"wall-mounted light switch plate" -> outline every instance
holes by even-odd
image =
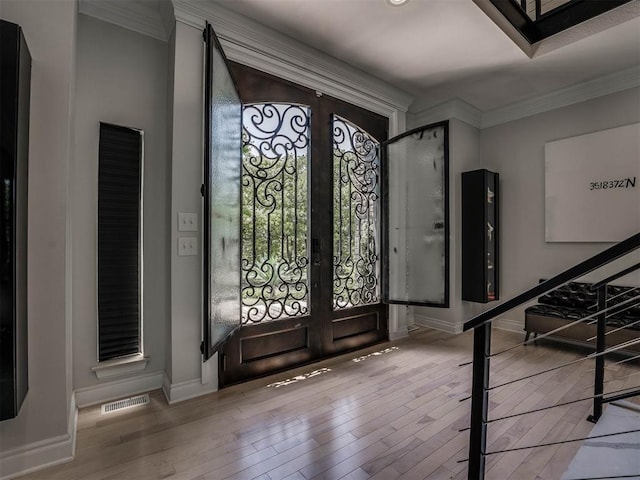
[[[178,213],[178,231],[197,231],[198,227],[197,214],[195,213]]]
[[[198,254],[197,237],[178,237],[178,256],[193,256]]]

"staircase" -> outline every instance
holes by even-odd
[[[627,346],[640,344],[640,335],[623,345],[605,345],[605,326],[607,317],[616,309],[607,305],[607,285],[636,274],[640,267],[637,257],[640,247],[640,232],[629,238],[508,300],[466,322],[463,330],[473,330],[474,337],[472,386],[471,395],[467,400],[471,400],[470,434],[467,478],[471,480],[484,480],[486,461],[490,456],[535,448],[552,448],[564,443],[585,442],[562,480],[612,478],[640,478],[640,413],[626,404],[612,403],[640,397],[640,378],[612,378],[612,372],[620,365],[629,361],[640,361],[640,355],[620,359],[618,350]],[[515,414],[508,417],[521,416],[582,402],[592,402],[592,414],[586,419],[597,424],[588,438],[571,438],[559,441],[495,451],[487,450],[487,430],[505,418],[494,418],[490,409],[490,398],[494,390],[528,379],[571,367],[583,362],[592,362],[592,395]],[[491,322],[507,312],[572,281],[580,279],[588,274],[598,279],[592,286],[598,293],[598,303],[594,306],[595,312],[556,330],[496,352],[491,349]],[[579,359],[499,384],[491,381],[491,359],[517,348],[523,348],[558,331],[582,322],[598,324],[595,350]],[[640,305],[640,286],[636,286],[631,305]],[[598,458],[602,458],[593,467],[589,462]],[[601,473],[594,474],[596,466]],[[613,267],[618,271],[610,275]]]
[[[561,480],[572,480],[592,478],[623,478],[640,480],[640,436],[636,431],[640,431],[640,405],[623,401],[610,403],[590,434],[590,439],[585,440]],[[636,432],[623,434],[617,433],[630,430]]]

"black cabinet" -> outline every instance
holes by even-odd
[[[0,20],[0,238],[0,421],[17,416],[28,389],[27,356],[27,199],[30,88],[31,58],[20,27],[12,23]]]
[[[499,283],[498,274],[498,193],[499,179],[498,174],[487,170],[481,169],[462,173],[462,300],[484,303],[498,299],[498,287]]]

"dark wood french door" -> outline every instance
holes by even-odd
[[[388,119],[339,100],[227,60],[210,24],[205,29],[205,124],[203,198],[203,339],[201,347],[204,362],[218,352],[221,387],[376,343],[388,338],[387,304],[418,305],[445,308],[449,306],[448,122],[442,122],[414,129],[387,140]]]
[[[382,341],[388,338],[387,307],[381,301],[380,146],[387,138],[388,122],[386,118],[350,104],[242,65],[228,62],[243,104],[242,235],[242,324],[223,346],[219,366],[220,385],[225,386]]]

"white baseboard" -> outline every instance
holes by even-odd
[[[77,408],[75,396],[73,393],[71,397],[68,425],[66,434],[53,437],[5,451],[0,452],[0,480],[9,480],[36,471],[73,460],[75,453],[77,422]]]
[[[431,328],[453,334],[457,334],[462,333],[462,325],[455,324],[451,324],[450,322],[438,319],[433,318],[423,315],[419,314],[415,314],[415,323],[420,326]]]
[[[408,329],[406,326],[402,327],[401,327],[394,331],[390,331],[389,334],[389,340],[393,341],[402,338],[408,337],[409,331],[408,333]]]
[[[201,378],[188,381],[172,384],[167,375],[165,373],[162,389],[166,399],[169,404],[173,404],[179,402],[200,396],[218,391],[217,384],[211,384],[213,383],[202,384]]]
[[[77,389],[75,392],[76,400],[78,407],[84,407],[138,394],[162,388],[164,372],[157,372],[109,382],[102,383],[94,386]]]
[[[500,318],[502,319],[497,319],[492,322],[493,327],[498,329],[518,333],[522,333],[524,336],[524,324],[523,320],[517,320],[505,318]]]

